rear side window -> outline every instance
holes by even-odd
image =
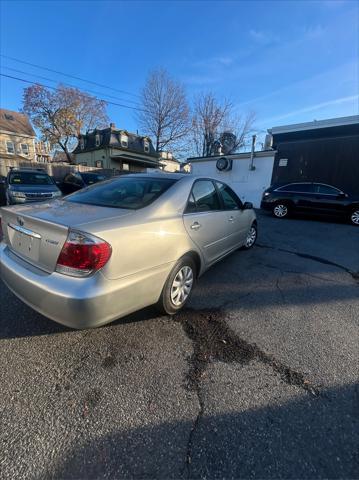
[[[232,189],[228,186],[220,182],[216,182],[216,184],[222,198],[224,211],[225,210],[237,210],[242,208],[242,203],[238,197]]]
[[[77,192],[65,198],[65,201],[108,207],[128,209],[139,209],[149,205],[165,192],[170,186],[174,184],[176,180],[172,179],[160,179],[139,177],[137,178],[127,178],[129,177],[107,181],[109,182],[98,183]]]
[[[220,203],[218,194],[214,185],[211,180],[200,180],[195,182],[193,186],[191,195],[186,209],[186,213],[197,212],[204,212],[209,211],[220,210]]]
[[[292,184],[286,185],[277,189],[277,191],[283,192],[304,193],[311,193],[315,192],[313,184],[308,183],[302,184],[297,183],[299,184]]]
[[[337,195],[341,194],[339,193],[341,192],[337,189],[333,187],[325,185],[318,184],[316,185],[315,186],[315,191],[322,194]]]

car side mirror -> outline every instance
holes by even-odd
[[[253,204],[250,202],[245,202],[243,206],[243,210],[246,210],[253,209]]]

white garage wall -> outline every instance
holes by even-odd
[[[257,152],[254,161],[255,170],[249,170],[250,162],[250,154],[241,154],[237,156],[233,155],[227,156],[227,158],[232,158],[233,162],[232,170],[225,172],[218,171],[216,167],[216,162],[219,157],[214,157],[209,160],[203,160],[197,161],[193,159],[188,159],[191,163],[192,169],[191,173],[194,175],[206,176],[220,180],[228,184],[235,191],[242,201],[247,201],[252,202],[255,207],[259,208],[263,191],[270,186],[273,168],[275,151],[269,152]]]

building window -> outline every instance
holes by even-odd
[[[125,163],[122,164],[122,169],[125,171],[129,171],[129,164]]]
[[[145,139],[144,142],[144,151],[147,153],[151,152],[150,151],[150,145],[149,141]]]
[[[100,135],[98,134],[96,134],[95,139],[95,143],[96,147],[100,146]]]
[[[128,136],[125,134],[121,134],[120,137],[120,142],[122,147],[127,148],[128,146]]]
[[[11,141],[7,141],[6,143],[7,149],[7,153],[10,154],[15,154],[15,150],[14,143]]]
[[[85,146],[85,143],[83,138],[81,138],[80,141],[80,149],[83,150],[84,150]]]
[[[103,168],[103,162],[102,160],[98,160],[97,162],[96,160],[95,166],[98,168]]]
[[[21,144],[21,150],[22,154],[27,156],[28,154],[29,156],[29,148],[28,144]]]

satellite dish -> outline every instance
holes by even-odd
[[[235,147],[236,149],[237,138],[235,134],[231,132],[223,132],[220,137],[219,140],[222,146],[222,153],[226,155],[229,154],[234,153]]]

